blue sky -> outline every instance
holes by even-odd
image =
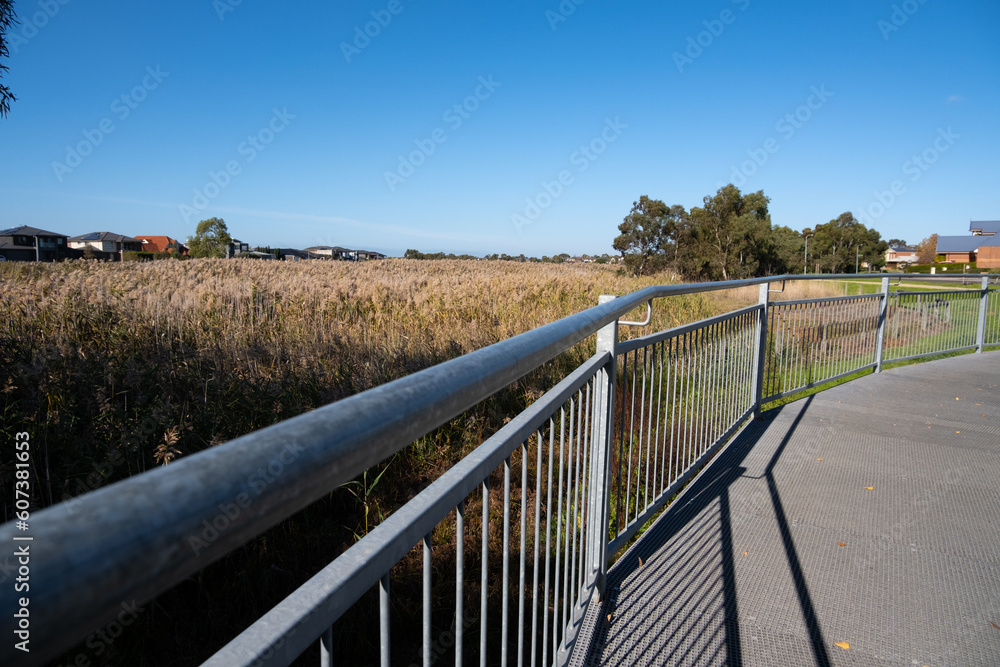
[[[202,218],[223,217],[233,235],[254,245],[362,247],[397,255],[405,250],[542,255],[609,252],[620,221],[641,194],[690,208],[728,182],[771,196],[772,222],[801,230],[850,211],[888,237],[916,242],[932,233],[963,234],[970,219],[1000,219],[1000,39],[1000,2],[843,0],[825,3],[751,0],[610,3],[593,1],[472,3],[397,0],[265,3],[231,0],[166,3],[66,0],[16,1],[20,25],[12,31],[6,83],[19,98],[0,125],[0,227],[27,224],[72,235],[96,231],[188,237]]]

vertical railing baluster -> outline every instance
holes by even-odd
[[[596,388],[596,403],[594,429],[595,446],[593,450],[591,468],[591,520],[594,524],[590,546],[591,553],[589,559],[590,566],[596,574],[596,587],[600,595],[605,592],[607,558],[606,549],[609,540],[610,524],[611,459],[613,446],[615,393],[617,378],[617,360],[618,324],[617,320],[602,327],[597,333],[596,353],[606,352],[609,356],[606,366],[598,376],[600,383]],[[613,295],[600,295],[599,304],[614,300]]]
[[[670,385],[668,409],[669,413],[669,423],[668,466],[666,482],[666,486],[672,485],[675,478],[677,462],[677,449],[679,441],[678,419],[677,415],[678,407],[678,378],[679,372],[677,346],[677,337],[673,337],[668,340],[667,352],[670,380]]]
[[[390,576],[388,572],[380,578],[379,587],[380,632],[380,661],[381,667],[390,667],[391,663],[390,624],[390,601],[389,594]]]
[[[590,439],[593,414],[593,387],[595,377],[585,384],[584,396],[581,401],[581,409],[579,425],[580,441],[578,449],[578,466],[576,491],[576,516],[574,524],[574,532],[578,526],[580,528],[574,541],[574,547],[577,551],[574,557],[574,584],[573,588],[574,606],[580,601],[582,591],[586,581],[588,518],[587,511],[589,500],[589,465],[592,443]]]
[[[431,625],[432,621],[431,614],[432,539],[432,532],[423,538],[423,581],[422,600],[423,604],[422,617],[423,663],[424,667],[430,667],[432,661],[431,648]]]
[[[509,569],[510,517],[509,513],[510,505],[510,487],[511,457],[507,456],[504,462],[504,486],[503,509],[503,539],[501,544],[502,552],[502,572],[501,635],[501,666],[506,667],[508,660],[508,643],[509,607],[508,603],[509,593]]]
[[[324,632],[321,638],[320,649],[320,656],[321,658],[320,667],[332,667],[333,663],[332,658],[332,651],[333,635],[332,626],[329,626]]]
[[[488,540],[489,530],[489,511],[490,481],[488,476],[482,483],[482,538],[481,583],[480,620],[480,667],[486,667],[487,661],[487,637],[488,585],[489,544]]]
[[[986,337],[986,324],[988,311],[989,285],[989,276],[983,276],[981,280],[981,289],[976,330],[976,353],[982,353],[984,349]]]
[[[696,424],[697,414],[697,385],[699,377],[698,368],[699,362],[697,341],[695,332],[690,332],[689,339],[689,371],[688,375],[689,383],[688,391],[689,407],[686,428],[690,436],[684,466],[685,471],[689,468],[698,444],[698,437]]]
[[[684,333],[681,338],[682,342],[683,386],[681,392],[682,401],[681,420],[683,431],[683,442],[679,464],[679,475],[683,475],[686,470],[689,452],[690,434],[690,420],[689,416],[691,403],[690,394],[691,357],[690,352],[689,333]]]
[[[544,594],[542,608],[543,628],[542,651],[542,666],[548,665],[548,639],[549,623],[548,608],[551,554],[552,550],[550,537],[552,525],[552,513],[553,459],[555,424],[551,417],[548,421],[549,427],[548,470],[547,480],[545,545]]]
[[[698,439],[693,460],[697,460],[705,449],[707,437],[706,426],[708,373],[710,353],[707,332],[707,328],[702,328],[698,331],[699,345],[699,381],[696,424],[698,429]]]
[[[709,442],[711,445],[716,441],[720,434],[721,417],[724,411],[724,404],[720,387],[724,385],[722,381],[723,346],[721,342],[720,331],[722,324],[718,323],[712,326],[711,336],[713,344],[713,368],[710,398],[710,422],[711,426]]]
[[[656,450],[654,454],[654,470],[653,475],[654,497],[658,498],[663,489],[662,482],[662,471],[665,461],[662,450],[662,444],[660,436],[660,428],[664,418],[663,411],[663,377],[665,369],[664,366],[663,353],[665,342],[661,341],[659,345],[658,365],[659,371],[659,376],[657,393],[656,442]],[[660,475],[660,483],[657,489],[657,471]],[[666,433],[665,423],[664,425],[664,437]]]
[[[531,645],[531,666],[535,667],[537,658],[538,615],[539,579],[539,563],[541,544],[540,534],[541,518],[542,474],[543,466],[543,435],[540,429],[537,434],[535,505],[534,556],[532,587],[532,622]]]
[[[882,373],[882,359],[885,355],[885,327],[887,319],[889,315],[889,278],[882,278],[882,296],[879,300],[878,319],[878,332],[875,338],[875,373]]]
[[[463,499],[456,508],[456,603],[455,626],[456,642],[455,647],[456,651],[455,660],[456,667],[461,667],[463,659],[464,625],[463,583],[464,577],[464,521],[465,503]]]
[[[522,465],[521,478],[520,513],[520,546],[519,569],[518,596],[518,667],[524,667],[525,611],[526,561],[527,502],[528,459],[527,440],[521,446],[521,461]]]
[[[767,345],[767,330],[769,287],[769,283],[765,282],[759,286],[759,293],[758,302],[760,310],[757,320],[757,356],[754,374],[754,418],[759,419],[762,411],[763,369]]]
[[[654,410],[656,379],[656,354],[657,346],[654,342],[649,348],[649,370],[650,378],[649,403],[646,438],[647,442],[646,451],[644,493],[645,497],[643,511],[651,505],[650,492],[650,481],[652,473],[653,492],[651,496],[655,497],[655,472],[657,459],[654,441],[654,425],[656,421]]]
[[[637,459],[636,472],[635,518],[638,518],[640,511],[640,503],[642,471],[644,467],[643,442],[645,440],[648,448],[648,432],[644,435],[646,428],[646,399],[648,356],[648,347],[642,347],[643,362],[642,367],[642,386],[640,396],[640,412],[637,447],[636,446]]]
[[[630,388],[628,381],[628,353],[624,353],[623,357],[622,374],[622,397],[620,429],[618,444],[618,460],[615,481],[616,485],[615,502],[615,514],[616,534],[621,533],[623,499],[622,494],[622,478],[626,474],[627,466],[624,457],[624,450],[627,433],[625,414],[628,392]]]
[[[568,494],[572,484],[571,471],[573,424],[575,402],[572,397],[568,400],[569,406],[568,419],[565,407],[561,409],[561,418],[560,439],[557,516],[556,561],[556,591],[554,597],[554,616],[556,624],[553,637],[553,657],[557,656],[561,647],[567,621],[566,614],[568,557],[569,553],[569,527],[567,519],[570,512]],[[564,491],[567,497],[566,512],[563,511],[563,503]],[[565,483],[563,459],[564,454],[566,458],[565,473]]]

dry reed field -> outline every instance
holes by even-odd
[[[79,261],[51,264],[8,262],[0,266],[0,402],[3,438],[26,429],[36,445],[34,508],[40,509],[388,381],[591,307],[601,294],[623,294],[664,282],[664,275],[635,279],[610,266],[473,261],[283,262],[251,260],[174,260],[143,263]],[[190,664],[210,654],[374,526],[593,352],[592,338],[412,446],[371,474],[278,526],[155,601],[124,638],[91,664]],[[622,337],[635,336],[698,320],[756,302],[757,287],[666,299],[654,305],[653,323],[645,329],[622,327]],[[788,299],[831,294],[837,288],[814,282],[793,284],[775,298]],[[0,486],[11,488],[14,465],[4,458]],[[13,493],[4,493],[4,521],[11,519]]]

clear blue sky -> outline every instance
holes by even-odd
[[[850,211],[888,237],[916,242],[932,233],[965,234],[970,219],[1000,219],[1000,5],[994,0],[942,0],[805,2],[749,0],[621,3],[578,1],[464,3],[409,0],[268,3],[228,0],[164,3],[66,0],[18,1],[5,82],[19,98],[0,125],[0,227],[27,224],[72,235],[96,231],[189,237],[199,219],[222,216],[235,236],[254,245],[342,245],[398,254],[411,247],[426,251],[543,255],[610,252],[617,226],[640,194],[691,207],[729,181],[769,195],[773,223],[803,229]]]

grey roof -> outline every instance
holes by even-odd
[[[0,230],[0,236],[12,236],[16,235],[31,236],[48,236],[59,237],[66,236],[63,234],[44,230],[28,226],[21,226],[17,227]]]
[[[986,234],[996,234],[1000,235],[1000,221],[970,221],[969,231],[979,231]]]
[[[936,251],[939,253],[948,252],[974,252],[980,247],[1000,247],[1000,236],[937,236],[937,247]]]
[[[98,241],[104,241],[128,243],[143,243],[139,239],[109,232],[95,232],[72,237],[68,241],[75,242]]]
[[[914,253],[919,251],[919,248],[914,246],[891,246],[889,249],[898,253]]]

